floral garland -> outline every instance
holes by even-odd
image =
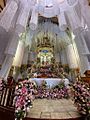
[[[68,99],[69,97],[69,95],[68,90],[69,90],[64,84],[64,82],[61,82],[57,85],[52,88],[48,88],[46,81],[43,80],[41,83],[41,85],[37,87],[36,92],[37,90],[36,96],[35,94],[35,98],[39,98],[44,99],[42,98],[53,99],[60,99],[64,98]]]
[[[23,81],[18,83],[17,87],[16,85],[15,94],[15,116],[16,120],[20,119],[25,117],[27,113],[27,110],[31,109],[29,108],[32,107],[32,100],[34,99],[33,95],[34,87],[35,86],[34,82],[33,82],[29,80],[25,80]]]
[[[77,81],[73,86],[73,96],[75,105],[76,105],[79,112],[84,115],[88,115],[89,114],[90,116],[90,87],[88,83],[80,82],[82,81]]]

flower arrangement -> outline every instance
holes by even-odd
[[[52,88],[48,88],[47,86],[47,82],[46,81],[42,81],[40,86],[37,86],[35,82],[30,80],[25,80],[20,82],[16,85],[15,94],[15,116],[16,120],[20,119],[25,117],[27,113],[27,110],[31,109],[29,108],[32,107],[32,102],[34,99],[35,98],[40,98],[55,99],[68,98],[69,96],[68,92],[68,88],[64,85],[64,82],[62,82],[56,86]]]
[[[73,85],[73,94],[74,102],[77,107],[78,110],[81,114],[86,115],[90,114],[90,85],[88,83],[80,82],[82,81],[78,81],[74,83],[76,84]]]
[[[52,88],[49,88],[44,85],[47,85],[46,80],[44,83],[44,80],[41,84],[41,86],[38,86],[37,89],[37,95],[36,93],[35,98],[42,98],[40,99],[44,98],[51,99],[56,99],[69,98],[68,89],[64,84],[64,82],[59,83],[59,84]],[[43,84],[42,85],[42,83],[43,83]]]
[[[23,81],[18,83],[17,87],[16,85],[15,94],[15,116],[16,120],[21,119],[19,118],[24,118],[26,116],[28,108],[29,110],[31,106],[32,108],[32,100],[34,99],[33,95],[34,91],[34,86],[35,86],[34,82],[33,82],[29,80],[25,80]]]

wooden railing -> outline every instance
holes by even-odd
[[[14,117],[15,110],[14,106],[15,102],[14,99],[15,85],[10,85],[12,86],[8,85],[5,85],[1,92],[0,93],[0,120],[15,120],[15,115]]]
[[[5,86],[1,92],[0,99],[0,106],[14,107],[14,96],[15,86]]]

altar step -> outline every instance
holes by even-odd
[[[43,118],[45,119],[37,118],[27,118],[29,117],[22,119],[24,120],[84,120],[84,118],[82,117],[76,118],[72,118],[60,119],[49,119],[45,118],[47,119]]]
[[[74,105],[72,100],[70,99],[65,99],[53,100],[49,99],[51,100],[43,99],[36,99],[33,104],[33,109],[32,107],[28,113],[27,119],[26,117],[25,120],[83,120],[78,112],[76,107]]]

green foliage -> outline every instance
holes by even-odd
[[[17,110],[19,111],[15,112],[15,116],[17,119],[24,118],[25,112],[26,111],[21,110]]]
[[[64,82],[60,82],[59,84],[54,87],[55,88],[63,89],[65,87]]]

